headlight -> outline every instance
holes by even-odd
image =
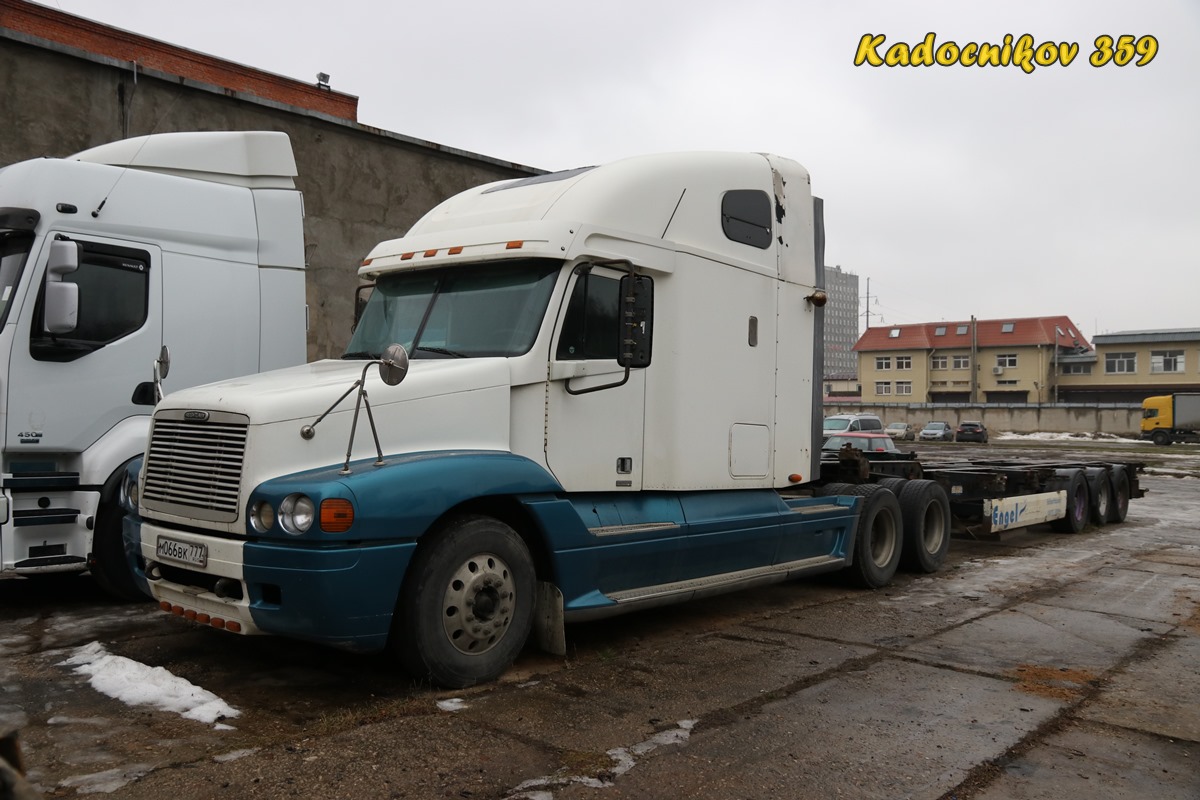
[[[286,497],[281,503],[279,509],[279,522],[286,532],[297,535],[307,532],[313,524],[315,513],[315,507],[313,501],[307,495],[299,494],[293,494]]]
[[[265,533],[273,527],[275,520],[275,513],[273,508],[269,502],[263,501],[259,501],[254,507],[251,512],[251,523],[254,529],[260,533]]]
[[[132,471],[127,469],[122,479],[120,490],[120,504],[127,513],[132,513],[136,512],[138,503],[138,473]]]

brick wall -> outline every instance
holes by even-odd
[[[122,61],[135,62],[140,66],[262,98],[356,122],[357,97],[254,69],[132,33],[106,26],[47,7],[17,0],[0,0],[0,27]]]

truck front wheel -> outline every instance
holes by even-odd
[[[510,666],[525,644],[531,628],[536,582],[532,557],[522,538],[511,528],[493,517],[465,516],[450,520],[419,547],[401,591],[391,645],[409,674],[448,688],[460,688],[496,679]]]
[[[1166,446],[1171,444],[1172,442],[1170,435],[1165,430],[1155,430],[1152,435],[1152,443],[1159,446]]]
[[[120,599],[130,601],[145,601],[149,598],[136,583],[126,554],[122,532],[123,512],[115,500],[102,500],[96,514],[92,540],[92,549],[88,561],[89,570],[97,585],[108,594]]]

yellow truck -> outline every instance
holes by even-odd
[[[1200,393],[1180,393],[1168,395],[1148,397],[1142,402],[1141,438],[1153,441],[1155,445],[1165,446],[1177,442],[1200,443]]]

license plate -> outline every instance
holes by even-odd
[[[187,543],[163,537],[159,537],[156,548],[157,557],[201,567],[207,566],[207,546],[203,544]]]

